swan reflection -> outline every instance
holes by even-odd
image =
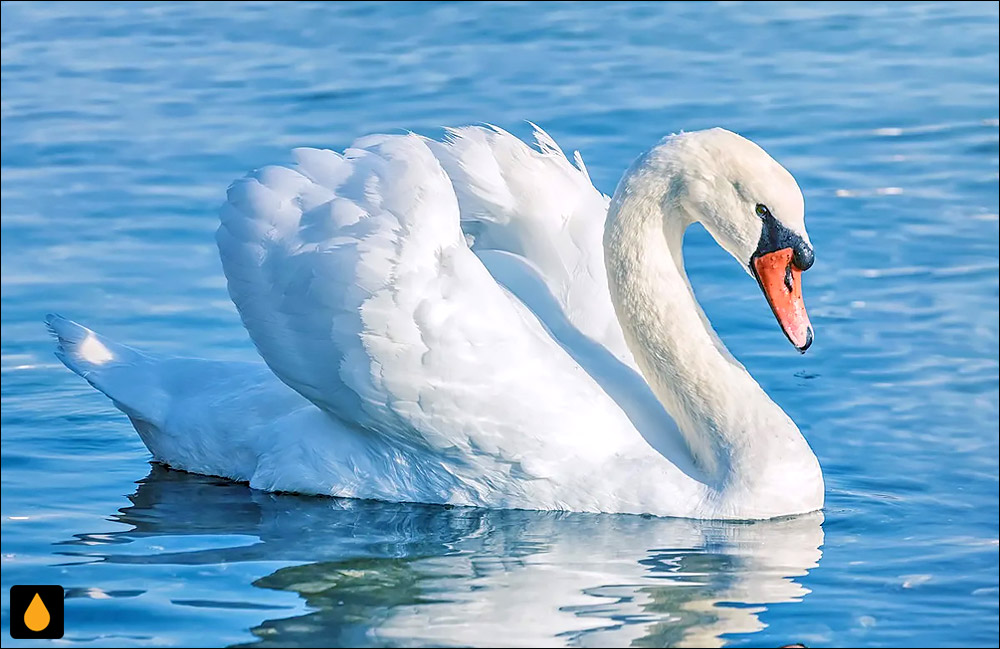
[[[256,588],[295,593],[306,601],[307,614],[265,620],[250,630],[256,638],[247,645],[479,645],[560,646],[564,645],[723,646],[725,635],[755,633],[766,626],[760,617],[769,604],[798,601],[810,591],[795,580],[819,564],[823,539],[822,514],[754,523],[711,522],[634,516],[487,510],[278,495],[252,490],[244,486],[155,466],[114,519],[132,529],[108,533],[80,534],[63,545],[63,554],[117,564],[213,566],[241,562],[276,562],[289,564],[253,581]],[[263,608],[261,617],[277,613]]]

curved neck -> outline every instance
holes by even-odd
[[[710,476],[718,480],[730,480],[734,474],[759,475],[777,454],[768,451],[777,443],[786,449],[791,445],[806,446],[796,426],[721,343],[696,300],[684,270],[681,248],[685,229],[693,221],[671,194],[671,183],[680,181],[661,163],[653,163],[641,158],[623,179],[611,201],[605,233],[605,257],[612,300],[627,343],[651,389],[676,422],[697,464]]]

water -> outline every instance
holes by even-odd
[[[110,5],[4,3],[2,15],[2,549],[4,646],[29,643],[9,640],[9,584],[56,583],[66,586],[66,645],[322,644],[725,645],[996,646],[998,634],[998,5],[947,2],[935,4],[769,5],[478,5],[176,4]],[[824,515],[748,525],[633,517],[486,511],[269,495],[212,479],[152,468],[137,436],[110,403],[57,363],[40,319],[55,310],[117,338],[159,352],[236,359],[256,357],[227,296],[212,237],[225,186],[250,168],[286,158],[297,144],[341,148],[362,133],[406,129],[433,134],[443,125],[490,121],[525,135],[524,118],[539,122],[567,149],[581,149],[597,186],[608,193],[631,159],[665,133],[722,125],[756,139],[792,171],[803,187],[817,260],[804,283],[818,342],[801,358],[788,345],[751,280],[701,230],[689,233],[685,257],[699,297],[726,343],[802,428],[825,468],[829,501]]]

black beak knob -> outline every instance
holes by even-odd
[[[812,248],[803,242],[793,248],[793,262],[797,268],[803,271],[807,270],[814,264],[814,253]]]

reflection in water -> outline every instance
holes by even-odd
[[[298,616],[266,620],[250,630],[256,638],[247,646],[296,645],[550,645],[720,646],[726,634],[754,633],[765,626],[759,617],[768,604],[797,601],[810,591],[793,580],[817,565],[823,540],[822,515],[755,523],[707,522],[634,516],[486,510],[303,497],[258,492],[241,485],[155,467],[115,519],[132,527],[129,531],[77,535],[64,553],[117,564],[218,565],[236,562],[286,562],[290,564],[252,582],[257,588],[298,593],[313,612]],[[180,537],[205,539],[194,549],[166,550]],[[135,542],[152,552],[122,551]]]

